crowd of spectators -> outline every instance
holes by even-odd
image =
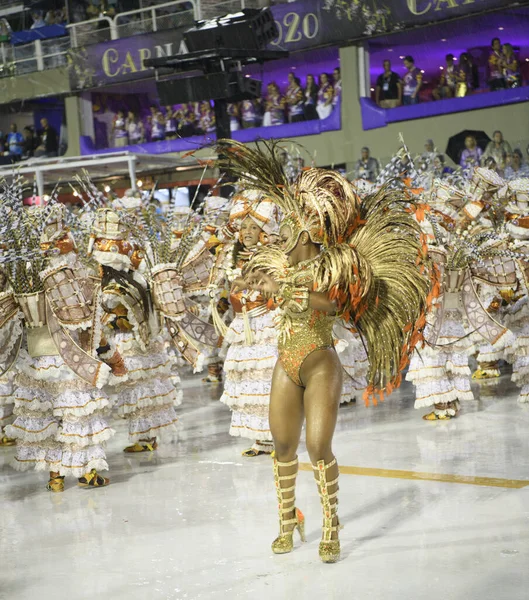
[[[507,180],[523,177],[529,177],[529,168],[526,162],[524,162],[522,150],[518,148],[512,149],[508,141],[504,140],[502,132],[498,130],[493,133],[493,138],[487,145],[484,151],[478,146],[476,138],[472,135],[467,136],[465,140],[465,147],[462,151],[459,164],[465,170],[469,170],[476,166],[484,166],[497,172]],[[529,158],[529,146],[527,149]]]
[[[57,132],[55,128],[51,126],[47,118],[41,118],[40,123],[41,127],[36,133],[33,127],[29,126],[24,127],[22,132],[18,132],[18,127],[16,123],[11,124],[9,133],[5,134],[0,131],[0,146],[3,151],[3,156],[6,156],[15,162],[35,157],[45,158],[58,156],[59,147],[59,141]]]
[[[383,60],[384,72],[377,78],[375,90],[375,101],[381,108],[393,108],[403,105],[415,104],[425,99],[425,94],[419,94],[425,85],[423,70],[416,66],[414,58],[409,55],[403,58],[403,64],[405,71],[402,77],[397,73],[393,71],[389,60]],[[446,55],[444,65],[439,66],[440,74],[431,91],[431,99],[436,100],[451,98],[464,97],[474,92],[480,88],[480,77],[478,67],[470,52],[463,52],[458,59],[451,53]],[[487,74],[487,84],[490,91],[515,88],[522,85],[522,80],[518,53],[510,43],[501,43],[501,39],[494,37],[491,43],[488,57]]]
[[[264,126],[273,126],[310,120],[327,118],[339,102],[341,94],[341,83],[340,68],[335,68],[332,76],[322,72],[317,81],[312,74],[307,75],[304,88],[299,78],[292,72],[288,74],[288,84],[283,93],[275,82],[268,83],[266,96],[262,99],[248,100],[228,105],[231,131]],[[192,103],[161,107],[154,105],[150,106],[148,115],[140,115],[132,111],[118,110],[112,122],[111,144],[116,147],[206,134],[215,132],[215,114],[210,102]]]
[[[432,139],[426,140],[423,153],[414,160],[419,171],[428,171],[435,177],[440,179],[453,174],[457,167],[467,176],[471,175],[474,167],[482,166],[493,170],[508,181],[520,178],[529,178],[529,145],[526,149],[527,159],[524,159],[524,154],[521,148],[512,149],[511,144],[503,138],[502,132],[498,130],[493,133],[492,140],[487,144],[484,150],[479,146],[475,136],[470,135],[465,138],[465,146],[460,153],[458,164],[455,169],[447,165],[445,155],[437,150]],[[365,147],[361,151],[361,158],[356,162],[354,170],[354,178],[375,182],[381,171],[380,163],[377,159],[371,156],[369,148]]]

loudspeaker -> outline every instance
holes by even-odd
[[[269,43],[278,37],[279,32],[270,8],[262,9],[244,9],[241,13],[197,22],[195,27],[184,33],[184,40],[188,50],[192,52],[223,48],[249,50],[247,51],[264,49]]]
[[[232,73],[217,73],[201,76],[162,81],[157,82],[157,91],[162,105],[169,105],[200,101],[225,99],[232,102],[261,97],[261,81],[246,77],[240,72]]]

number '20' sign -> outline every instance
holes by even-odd
[[[279,36],[270,44],[278,46],[283,46],[289,44],[293,44],[302,43],[307,40],[312,40],[316,38],[319,32],[319,23],[318,16],[313,13],[307,13],[302,16],[294,12],[288,12],[283,17],[281,21],[275,21],[279,30]]]

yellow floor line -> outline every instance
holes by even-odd
[[[340,474],[358,475],[372,477],[377,477],[429,481],[435,481],[482,486],[497,487],[515,489],[519,489],[529,486],[529,480],[520,480],[470,476],[450,474],[433,473],[399,470],[346,466],[340,465]],[[311,471],[312,467],[310,463],[300,463],[300,470]]]

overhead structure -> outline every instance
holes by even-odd
[[[86,169],[94,181],[98,181],[113,178],[129,178],[131,187],[135,187],[138,176],[165,172],[178,171],[196,167],[198,162],[193,157],[179,158],[145,154],[136,154],[128,152],[116,152],[112,153],[73,157],[63,157],[43,159],[36,158],[14,165],[0,167],[0,178],[8,178],[15,173],[25,175],[34,176],[39,196],[43,196],[46,185],[52,186],[60,182],[73,182],[76,174]]]
[[[254,64],[287,57],[289,52],[266,50],[266,46],[276,38],[279,32],[270,8],[262,9],[246,9],[238,13],[196,23],[194,27],[184,33],[184,41],[190,52],[184,55],[178,55],[149,59],[145,61],[145,66],[158,68],[157,77],[168,73],[188,75],[184,77],[158,80],[157,87],[162,104],[174,104],[207,100],[214,100],[217,139],[231,137],[229,116],[227,108],[228,103],[259,98],[261,94],[261,81],[243,75],[242,70],[243,65]]]

